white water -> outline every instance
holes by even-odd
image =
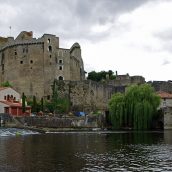
[[[10,128],[0,128],[0,137],[13,136],[21,136],[35,134],[39,134],[39,133],[34,131],[22,129]]]

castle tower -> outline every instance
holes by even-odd
[[[18,35],[16,39],[11,37],[7,38],[0,37],[0,83],[7,81],[9,81],[19,93],[24,92],[26,96],[32,96],[34,95],[39,98],[44,97],[50,98],[51,92],[51,86],[54,80],[54,79],[63,80],[67,80],[76,81],[85,79],[84,66],[83,61],[81,55],[81,49],[79,44],[75,43],[70,49],[60,48],[59,45],[59,38],[54,35],[48,34],[44,34],[40,39],[33,38],[33,33],[24,31]]]

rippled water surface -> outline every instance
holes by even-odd
[[[71,172],[84,171],[96,172],[121,171],[172,171],[172,131],[158,132],[106,132],[88,133],[84,132],[80,133],[67,133],[45,134],[37,134],[29,131],[9,129],[7,130],[0,129],[0,171],[32,172],[67,171]],[[17,132],[21,134],[16,134]]]

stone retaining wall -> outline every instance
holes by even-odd
[[[94,128],[101,127],[103,126],[103,122],[102,117],[92,116],[91,117],[87,116],[85,117],[74,117],[68,118],[70,117],[65,118],[51,117],[24,117],[19,119],[21,122],[22,123],[28,126],[33,126],[47,128],[83,128]]]

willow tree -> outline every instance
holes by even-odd
[[[134,129],[150,129],[151,127],[151,123],[154,115],[156,114],[157,108],[159,106],[160,102],[160,98],[155,92],[153,88],[148,84],[145,84],[141,85],[136,85],[128,87],[125,95],[126,99],[126,105],[128,106],[127,111],[127,113],[129,117],[129,122]]]
[[[125,94],[121,95],[121,98],[123,95],[123,99],[119,99],[119,94],[115,94],[112,98],[109,103],[109,106],[111,117],[113,119],[114,113],[116,117],[117,116],[116,120],[119,118],[119,117],[123,116],[123,123],[122,121],[123,126],[121,127],[130,127],[134,129],[149,129],[151,128],[151,124],[153,117],[156,113],[158,107],[160,103],[160,97],[156,94],[154,90],[150,85],[146,84],[141,84],[143,85],[135,85],[129,86],[126,90]],[[118,127],[120,122],[121,125],[121,121],[114,121],[116,122],[114,124],[113,121],[112,122],[113,124],[117,126]],[[121,104],[123,104],[122,108],[123,108],[119,113],[118,107],[121,107]],[[121,113],[121,112],[123,112],[122,116]],[[116,100],[115,102],[112,100]],[[115,124],[117,123],[118,125]]]
[[[109,102],[110,118],[111,121],[114,129],[120,129],[122,126],[123,121],[124,123],[125,109],[125,98],[123,94],[119,93],[115,94],[114,94]]]

